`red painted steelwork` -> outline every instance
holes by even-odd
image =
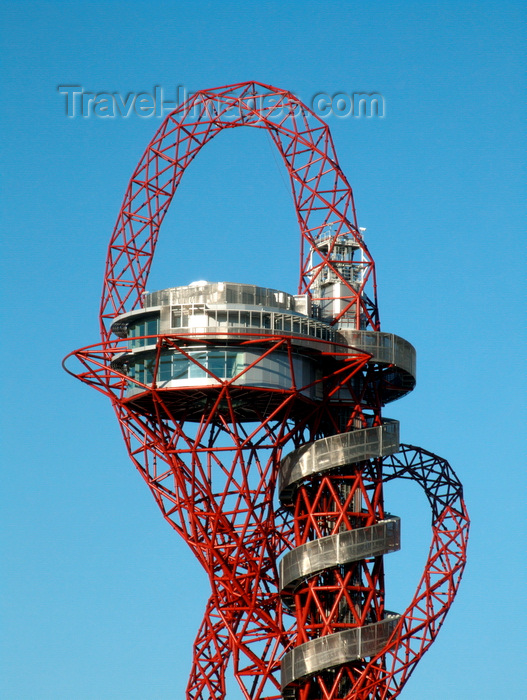
[[[140,307],[161,224],[186,168],[203,146],[225,129],[246,126],[267,130],[281,155],[289,175],[301,236],[301,267],[299,293],[307,292],[324,267],[330,268],[347,288],[346,303],[341,315],[354,306],[357,319],[364,313],[368,327],[378,330],[374,263],[358,229],[352,191],[339,166],[328,126],[290,92],[254,82],[199,91],[165,119],[146,150],[131,178],[109,246],[100,315],[103,340],[109,339],[108,323],[121,313]],[[361,287],[358,291],[335,269],[332,252],[342,235],[352,235],[363,252],[364,273]],[[318,236],[331,227],[333,235],[330,249],[326,255],[321,255],[315,243]],[[365,294],[368,285],[372,285],[371,302]],[[307,275],[310,265],[313,270],[311,277]],[[312,253],[316,259],[310,262]]]
[[[394,698],[434,638],[455,594],[465,559],[468,522],[459,485],[446,462],[424,451],[405,447],[400,454],[358,462],[346,470],[331,471],[300,483],[291,508],[277,508],[274,499],[280,459],[285,452],[326,436],[381,424],[382,394],[379,389],[379,368],[365,350],[318,339],[312,352],[322,371],[312,385],[296,386],[291,334],[237,334],[239,346],[259,348],[261,355],[233,379],[218,377],[188,352],[192,334],[151,336],[155,354],[152,384],[129,377],[119,363],[131,351],[125,341],[111,339],[111,322],[119,315],[140,308],[161,224],[188,164],[202,147],[224,129],[245,125],[266,130],[280,152],[289,175],[301,236],[299,293],[310,295],[316,305],[317,278],[329,271],[341,284],[340,306],[332,321],[336,326],[346,318],[353,328],[379,331],[374,263],[357,226],[352,191],[338,164],[329,128],[289,92],[253,82],[200,91],[165,119],[132,175],[109,247],[100,313],[102,343],[72,353],[82,365],[75,376],[111,398],[131,459],[147,483],[166,520],[183,537],[208,574],[212,590],[194,645],[193,663],[187,689],[187,700],[222,700],[226,694],[225,672],[229,662],[245,699],[272,700],[281,697],[280,663],[285,652],[307,641],[382,620],[385,613],[382,556],[311,576],[295,591],[293,611],[282,606],[276,561],[282,554],[307,541],[380,522],[384,517],[382,483],[391,478],[412,478],[422,484],[434,512],[432,549],[418,591],[382,652],[302,679],[286,691],[301,700],[356,700]],[[163,351],[183,356],[213,380],[213,386],[159,387],[155,379]],[[240,376],[267,358],[288,354],[292,385],[275,389],[239,385]],[[360,284],[351,284],[336,247],[351,236],[361,253]],[[201,343],[214,345],[214,334],[198,336]],[[320,386],[319,398],[308,397],[314,383]],[[319,245],[322,237],[331,241],[325,248]],[[131,384],[141,389],[129,394]]]

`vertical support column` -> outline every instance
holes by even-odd
[[[316,639],[372,624],[384,619],[384,584],[382,555],[371,559],[348,562],[307,576],[294,592],[292,605],[297,623],[296,645],[301,645]],[[300,485],[296,492],[294,502],[294,524],[295,543],[297,547],[320,538],[328,538],[360,528],[371,527],[384,518],[382,495],[382,480],[379,459],[342,466],[333,472],[317,475]],[[339,668],[331,667],[297,683],[297,700],[333,699],[343,698],[351,688],[354,680],[363,670],[365,663],[357,660]]]

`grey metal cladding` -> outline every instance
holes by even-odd
[[[293,682],[327,669],[339,666],[358,659],[373,656],[382,650],[400,619],[400,615],[392,615],[379,622],[354,628],[311,640],[294,648],[284,655],[281,664],[281,685],[283,690]]]
[[[377,362],[384,365],[392,365],[409,373],[412,377],[416,378],[416,351],[413,345],[401,337],[391,333],[381,332],[339,329],[339,331],[349,345],[358,350],[372,354],[371,362]]]
[[[169,288],[151,293],[146,293],[144,299],[144,307],[150,306],[197,303],[216,304],[241,304],[288,309],[294,309],[295,300],[293,296],[279,290],[238,283],[222,282],[211,283],[203,281],[186,286]]]
[[[353,431],[321,439],[303,446],[287,455],[280,464],[278,487],[280,498],[283,502],[288,502],[296,485],[301,481],[317,473],[363,460],[394,454],[399,450],[399,422],[386,419],[381,426],[372,427]]]
[[[400,549],[400,518],[392,516],[371,526],[340,533],[308,542],[286,553],[280,562],[280,590],[292,593],[302,580],[321,571],[341,565],[367,558],[383,555]]]

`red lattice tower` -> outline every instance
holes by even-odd
[[[165,119],[132,175],[109,247],[100,315],[102,342],[72,353],[83,366],[74,375],[111,398],[132,460],[147,483],[166,520],[184,538],[210,578],[211,593],[195,642],[186,698],[219,700],[226,696],[225,672],[229,663],[245,698],[353,699],[396,698],[412,670],[435,637],[455,595],[465,561],[468,522],[460,484],[445,461],[421,449],[399,444],[397,422],[381,418],[382,405],[408,393],[415,385],[415,350],[404,339],[379,330],[374,263],[358,228],[351,189],[339,166],[328,127],[288,91],[252,82],[198,92]],[[186,167],[206,143],[224,129],[246,125],[267,130],[283,159],[289,175],[301,234],[300,281],[297,295],[245,284],[201,282],[147,294],[145,289],[160,226]],[[383,556],[399,548],[399,519],[384,512],[382,483],[398,477],[420,482],[433,508],[432,543],[422,580],[407,610],[399,615],[384,610]]]

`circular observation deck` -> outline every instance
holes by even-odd
[[[231,401],[229,411],[235,408],[238,419],[260,418],[276,410],[288,395],[294,393],[293,412],[324,399],[322,378],[333,371],[335,366],[359,355],[370,354],[369,366],[373,375],[368,377],[366,391],[382,395],[384,403],[393,400],[412,390],[415,383],[415,352],[409,343],[391,334],[366,331],[342,331],[314,317],[311,301],[307,295],[293,296],[281,291],[250,285],[222,282],[202,283],[144,294],[144,307],[117,317],[112,325],[112,332],[129,341],[129,350],[114,359],[112,367],[129,377],[124,397],[145,413],[153,408],[152,390],[156,390],[170,410],[191,420],[200,416],[205,407],[213,405],[220,390],[228,384]],[[350,389],[343,386],[331,398],[331,403],[346,404],[354,401]],[[360,392],[361,373],[353,378],[354,389]]]

